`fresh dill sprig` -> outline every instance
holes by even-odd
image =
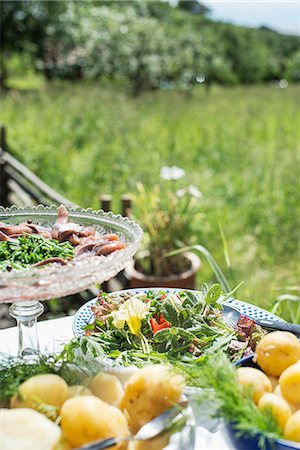
[[[21,383],[22,383],[31,377],[38,374],[49,373],[56,373],[56,371],[53,364],[53,360],[49,358],[41,357],[37,363],[38,364],[29,364],[18,358],[1,358],[5,362],[1,362],[0,369],[0,383],[1,387],[0,394],[0,405],[5,406],[10,398],[16,393]]]
[[[197,395],[197,403],[200,404],[207,401],[208,389],[210,389],[209,394],[217,406],[218,410],[217,414],[222,416],[226,422],[231,423],[236,433],[237,437],[243,436],[249,438],[253,437],[257,438],[260,448],[265,448],[267,442],[271,442],[282,437],[282,433],[270,410],[266,409],[262,410],[258,409],[251,397],[251,391],[243,389],[239,384],[236,377],[236,369],[224,355],[220,354],[216,357],[205,358],[201,364],[193,364],[183,367],[184,372],[188,378],[193,380],[193,386],[202,388]]]
[[[86,360],[84,361],[80,358],[74,358],[71,363],[65,358],[59,357],[56,355],[40,355],[37,360],[31,362],[15,357],[9,356],[5,354],[0,354],[0,407],[4,407],[8,406],[10,398],[17,392],[20,385],[28,379],[36,375],[43,374],[55,374],[59,375],[65,380],[68,385],[81,384],[81,382],[86,375],[96,371],[90,370],[90,365]]]

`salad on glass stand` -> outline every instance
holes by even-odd
[[[37,319],[43,311],[43,306],[39,301],[73,294],[81,291],[96,283],[103,283],[117,274],[128,262],[137,250],[143,234],[139,225],[127,218],[107,212],[79,209],[67,209],[63,205],[47,207],[40,205],[36,207],[19,207],[0,208],[0,302],[12,303],[9,313],[17,320],[19,337],[19,356],[33,355],[39,353],[39,346],[36,325]]]

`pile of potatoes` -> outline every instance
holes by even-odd
[[[262,370],[250,367],[239,367],[236,374],[241,385],[251,387],[253,400],[258,407],[262,409],[267,408],[271,409],[273,416],[283,433],[284,438],[291,441],[300,442],[300,343],[296,336],[288,332],[275,331],[266,335],[257,345],[254,360]]]
[[[0,409],[1,431],[1,450],[68,450],[82,446],[98,439],[127,436],[131,433],[135,433],[146,423],[180,400],[184,385],[183,377],[172,372],[167,366],[155,365],[135,371],[124,385],[116,376],[103,372],[99,373],[92,378],[86,379],[82,386],[68,386],[64,379],[54,374],[45,374],[34,376],[21,384],[17,393],[11,398],[10,409]],[[143,442],[120,443],[111,448],[120,449],[141,450],[159,450],[167,445],[169,436],[165,434],[157,438]]]

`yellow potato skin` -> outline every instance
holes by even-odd
[[[71,450],[71,448],[69,444],[62,435],[61,438],[57,444],[56,444],[52,450]]]
[[[144,367],[136,372],[125,385],[124,395],[121,401],[120,406],[125,413],[128,420],[129,428],[132,433],[136,432],[147,422],[157,416],[172,405],[178,402],[182,394],[184,382],[182,375],[173,374],[168,366],[158,365]]]
[[[272,391],[274,392],[274,391],[278,385],[278,377],[268,376],[269,379],[271,383],[272,387]]]
[[[261,341],[257,344],[256,353],[254,360],[266,374],[275,377],[280,376],[282,372],[297,361],[300,357],[300,343],[296,336],[290,332],[280,331],[276,331],[270,333],[263,337]]]
[[[269,379],[263,372],[258,369],[250,367],[241,367],[237,369],[237,378],[239,383],[244,387],[251,387],[252,391],[252,395],[253,401],[257,404],[262,396],[267,393],[272,393],[272,387],[271,383]]]
[[[66,401],[62,407],[61,412],[61,426],[63,434],[65,438],[72,448],[79,447],[95,440],[118,436],[125,436],[129,434],[126,418],[119,409],[106,403],[94,396],[77,396]],[[111,448],[122,448],[122,444]]]
[[[286,423],[292,414],[291,410],[288,404],[284,399],[277,395],[273,393],[263,394],[258,403],[258,408],[263,409],[267,408],[271,409],[273,417],[276,421],[281,429],[283,430]]]
[[[288,404],[292,413],[296,412],[299,408],[300,410],[300,404],[296,404],[291,402],[289,402],[285,399],[284,399]],[[276,395],[282,397],[280,398],[285,398],[282,395],[280,387],[280,385],[278,384],[273,393]]]
[[[299,410],[291,416],[289,420],[287,422],[284,431],[284,438],[291,441],[300,442],[300,410]]]
[[[81,385],[74,385],[69,387],[69,397],[71,398],[76,396],[89,395],[93,395],[89,388],[86,387]]]
[[[35,405],[38,403],[42,403],[54,406],[60,408],[69,397],[69,388],[67,384],[60,376],[53,374],[42,374],[34,376],[22,383],[19,387],[17,395],[12,398],[11,403],[11,407],[26,407],[35,409]]]
[[[287,368],[282,374],[279,379],[279,383],[281,391],[282,396],[288,401],[294,403],[300,403],[300,364],[296,363]]]
[[[167,432],[155,438],[145,441],[137,441],[130,443],[128,450],[162,450],[168,445],[170,436]]]
[[[19,408],[23,408],[25,407],[23,403],[22,404],[22,400],[17,392],[10,398],[9,407],[10,409]]]
[[[106,402],[110,404],[115,406],[119,406],[122,397],[124,392],[122,385],[119,379],[115,376],[104,372],[100,372],[89,382],[88,387],[92,393],[94,395]]]

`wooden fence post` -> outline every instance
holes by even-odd
[[[4,151],[7,151],[6,132],[5,126],[1,126],[0,131],[0,205],[5,206],[9,206],[8,196],[9,192],[8,183],[8,175],[5,169],[6,163],[4,156]]]
[[[128,217],[130,213],[131,205],[131,199],[130,195],[126,194],[121,197],[121,214],[124,216]]]
[[[109,281],[102,283],[101,288],[103,291],[108,292],[112,290],[115,290],[117,286],[121,284],[121,288],[123,288],[123,286],[128,287],[126,284],[128,281],[125,277],[122,270],[115,278]],[[131,197],[128,195],[123,195],[121,198],[121,214],[128,217],[130,211],[131,205]],[[102,210],[106,212],[111,210],[112,196],[110,195],[100,195],[100,206]],[[118,286],[117,289],[120,289]]]
[[[112,199],[111,195],[101,195],[100,198],[100,207],[103,211],[107,212],[111,210],[111,205]]]
[[[1,126],[0,129],[0,146],[3,151],[8,151],[7,141],[6,136],[6,130],[5,126]]]

